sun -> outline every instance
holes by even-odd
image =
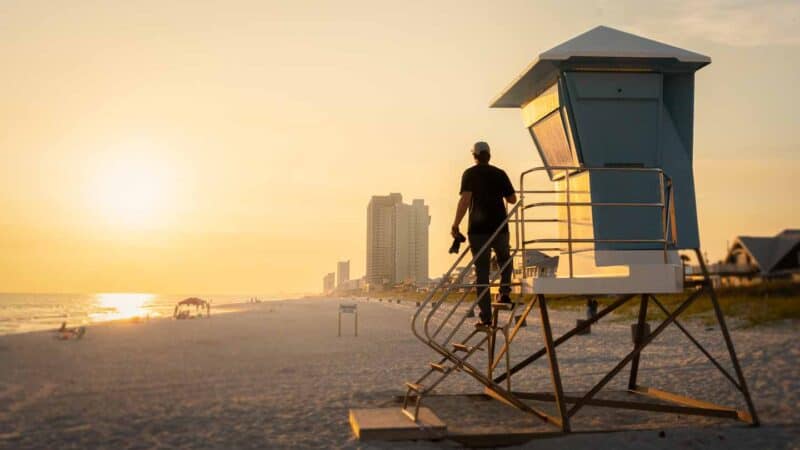
[[[92,206],[96,214],[109,224],[137,227],[155,225],[166,212],[170,192],[168,171],[165,162],[145,155],[134,154],[130,155],[117,155],[113,159],[103,162],[96,170],[91,190]]]

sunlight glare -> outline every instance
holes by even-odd
[[[156,315],[145,307],[154,301],[156,295],[145,293],[100,293],[95,295],[95,300],[102,312],[90,314],[91,320],[101,321],[127,319]]]

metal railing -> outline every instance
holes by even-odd
[[[674,242],[674,236],[670,236],[671,223],[675,223],[669,208],[672,195],[671,181],[660,168],[626,167],[603,167],[552,166],[533,168],[522,172],[520,176],[520,197],[519,202],[523,205],[520,216],[520,228],[523,255],[528,245],[547,243],[566,244],[566,249],[560,247],[532,248],[541,251],[558,251],[567,255],[568,261],[568,273],[570,278],[574,277],[574,266],[573,262],[574,244],[657,244],[662,247],[664,263],[668,263],[668,253],[669,245]],[[604,208],[658,208],[661,213],[661,236],[657,238],[643,239],[573,238],[573,229],[572,210],[577,207]],[[586,173],[590,175],[599,172],[638,173],[650,173],[658,176],[658,188],[659,202],[596,202],[590,201],[578,202],[572,201],[572,194],[588,194],[589,190],[571,190],[571,178],[579,174]],[[525,217],[526,210],[544,207],[565,207],[567,234],[566,238],[548,238],[526,239],[525,223],[562,222],[559,218],[529,219]],[[563,173],[564,189],[540,190],[525,190],[525,176],[539,173],[552,174],[554,171]],[[526,194],[530,195],[553,194],[564,194],[565,201],[525,203]]]

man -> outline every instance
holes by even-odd
[[[489,145],[485,142],[476,142],[471,150],[476,164],[464,172],[461,179],[460,196],[451,233],[455,238],[459,233],[459,226],[465,214],[469,210],[468,240],[473,256],[489,241],[492,235],[503,223],[507,215],[505,202],[512,204],[517,202],[514,189],[506,173],[502,170],[489,164],[491,158]],[[489,246],[495,253],[499,267],[503,268],[501,275],[500,303],[512,303],[509,295],[512,270],[512,264],[509,260],[509,230],[506,222]],[[485,251],[475,262],[478,303],[480,310],[480,324],[487,325],[491,323],[492,315],[488,285],[490,270],[490,251]]]

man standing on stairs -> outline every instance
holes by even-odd
[[[510,259],[510,240],[508,224],[503,224],[507,214],[505,202],[512,204],[517,202],[515,191],[506,173],[502,170],[489,164],[491,158],[489,145],[485,142],[476,142],[471,150],[476,164],[462,174],[459,200],[454,221],[451,230],[453,237],[460,235],[459,226],[465,214],[469,211],[468,230],[469,243],[473,256],[488,242],[493,234],[503,225],[494,240],[489,243],[489,248],[495,252],[498,264],[502,269],[499,303],[511,303],[510,295],[510,284],[513,267]],[[486,325],[491,323],[492,315],[489,289],[485,286],[489,284],[490,266],[490,253],[488,249],[475,260],[476,290],[479,297],[480,323]]]

